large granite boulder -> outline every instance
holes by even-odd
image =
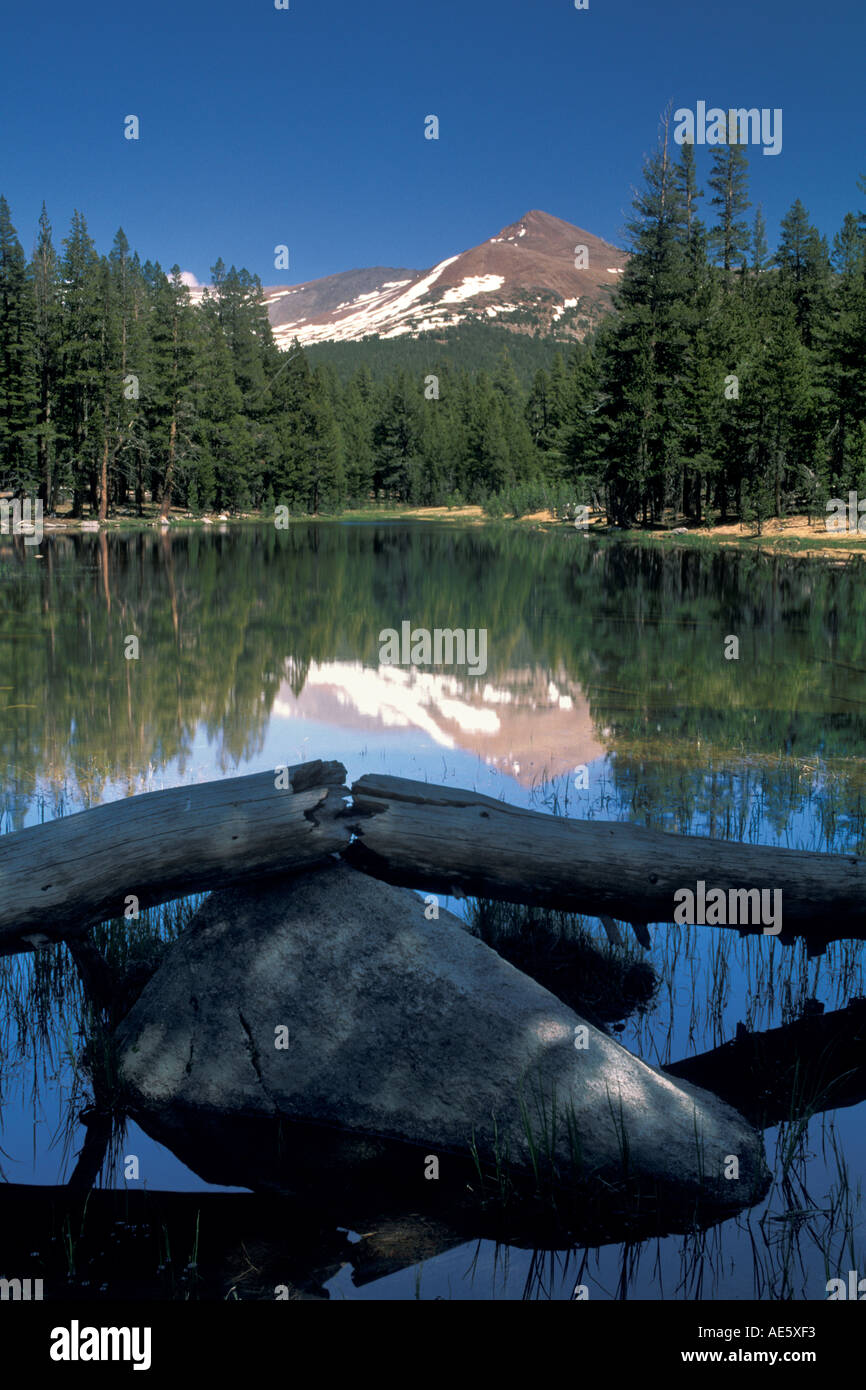
[[[760,1137],[737,1112],[705,1090],[669,1078],[646,1065],[468,932],[459,920],[441,909],[438,920],[427,920],[422,899],[339,864],[278,883],[214,893],[200,908],[188,930],[171,948],[118,1031],[120,1072],[134,1117],[212,1181],[298,1193],[333,1167],[376,1168],[386,1155],[409,1154],[415,1177],[430,1156],[467,1158],[474,1143],[481,1167],[532,1176],[538,1164],[554,1165],[559,1176],[617,1184],[626,1178],[675,1195],[688,1208],[699,1198],[718,1214],[757,1202],[770,1183]],[[268,1137],[277,1122],[277,1147]]]

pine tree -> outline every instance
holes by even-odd
[[[569,357],[569,391],[566,415],[559,432],[558,446],[562,462],[562,486],[572,494],[566,500],[574,506],[592,505],[596,509],[600,504],[601,475],[600,468],[601,453],[598,427],[599,397],[598,362],[594,349],[582,344],[576,344]]]
[[[763,271],[767,263],[768,253],[766,234],[766,224],[763,213],[763,207],[760,203],[755,211],[749,249],[751,268],[754,273],[759,274]]]
[[[644,518],[658,515],[678,468],[678,420],[676,404],[686,345],[684,318],[685,253],[680,234],[683,220],[682,204],[671,160],[668,117],[664,118],[658,151],[644,162],[644,189],[634,196],[635,215],[629,226],[632,251],[616,295],[617,319],[599,338],[603,400],[602,418],[607,458],[606,473],[609,515],[620,524],[631,524],[642,511]]]
[[[373,483],[373,428],[374,424],[369,386],[373,385],[368,372],[364,378],[360,373],[353,376],[342,394],[340,406],[339,421],[345,447],[347,496],[352,503],[363,503],[369,499]]]
[[[34,293],[35,320],[34,327],[34,354],[38,396],[36,432],[39,494],[46,512],[55,510],[57,481],[55,469],[56,435],[55,414],[59,385],[61,329],[61,287],[57,255],[53,244],[51,224],[43,201],[39,222],[39,231],[31,268]]]
[[[827,314],[830,288],[830,260],[826,241],[809,222],[808,213],[798,198],[782,220],[780,239],[774,261],[779,270],[780,289],[789,295],[794,306],[797,325],[803,341],[808,348],[813,345],[815,324]]]
[[[307,356],[295,338],[278,374],[274,378],[270,393],[274,414],[272,427],[271,480],[277,505],[287,506],[292,511],[306,511],[311,484],[310,462],[305,443],[306,422],[310,415],[312,395],[312,376]]]
[[[533,445],[547,466],[547,462],[556,446],[557,440],[554,403],[552,398],[550,374],[546,369],[541,368],[536,371],[533,385],[528,397],[525,409],[525,418]]]
[[[478,478],[472,493],[473,500],[480,501],[490,493],[500,491],[505,483],[519,482],[536,475],[538,452],[527,417],[529,408],[508,348],[501,352],[492,377],[492,393],[479,462]],[[566,392],[566,377],[561,355],[557,354],[553,363],[549,390],[553,409],[563,411]],[[545,446],[553,449],[555,442],[552,433],[545,441]]]
[[[423,465],[418,500],[420,504],[430,506],[443,505],[447,497],[454,492],[456,486],[452,440],[454,426],[453,417],[453,398],[449,390],[438,400],[429,400],[424,403],[421,446]],[[352,459],[352,454],[347,440],[347,458]],[[443,372],[440,367],[437,373],[442,381]]]
[[[849,489],[858,487],[863,465],[863,438],[866,427],[866,232],[856,216],[849,212],[834,240],[833,259],[836,277],[831,294],[829,315],[817,328],[822,385],[825,403],[823,435],[826,471],[816,470],[815,491],[824,495],[845,495]]]
[[[768,297],[769,289],[764,279],[753,276],[721,295],[713,322],[712,341],[717,374],[716,385],[719,392],[719,410],[717,444],[719,470],[717,497],[723,521],[727,520],[729,506],[733,503],[737,515],[742,515],[743,489],[748,472],[746,463],[751,442],[749,408],[755,364],[760,351],[762,306]]]
[[[194,405],[195,339],[193,316],[188,291],[181,279],[180,268],[175,264],[168,278],[157,264],[150,269],[150,337],[147,388],[145,401],[153,496],[158,503],[161,517],[168,517],[179,472],[192,453],[195,428]]]
[[[70,233],[63,243],[64,253],[61,264],[62,306],[57,420],[63,459],[73,484],[73,515],[80,516],[86,498],[95,512],[98,505],[98,480],[102,441],[103,401],[101,361],[102,311],[100,300],[100,261],[83,216],[76,210],[73,215]]]
[[[112,473],[112,492],[115,500],[126,502],[128,487],[135,482],[145,442],[144,412],[141,396],[141,382],[146,360],[146,284],[138,258],[132,252],[122,227],[116,234],[109,258],[110,294],[113,319],[112,332],[114,347],[113,374],[108,425]]]
[[[719,475],[718,440],[724,394],[717,349],[718,333],[718,299],[716,283],[707,259],[707,239],[702,225],[695,220],[689,232],[684,284],[686,346],[684,350],[677,408],[678,420],[679,495],[666,498],[688,515],[701,522],[705,503],[709,504]],[[723,490],[718,496],[724,510]]]
[[[37,484],[36,436],[38,391],[34,359],[35,339],[35,303],[32,283],[23,250],[17,236],[6,199],[0,196],[0,473],[5,487],[29,493]]]
[[[313,515],[339,511],[343,504],[345,493],[344,457],[342,436],[330,401],[327,381],[317,368],[312,375],[311,406],[306,428],[306,442],[310,468],[310,494],[307,508]],[[414,500],[411,489],[407,500]]]
[[[704,196],[703,191],[698,188],[694,147],[689,141],[682,144],[680,160],[675,169],[675,185],[681,201],[685,232],[686,244],[691,245],[693,233],[701,225],[697,217],[696,202]]]
[[[405,502],[409,500],[415,475],[420,468],[421,414],[418,388],[405,371],[399,370],[384,386],[380,396],[373,434],[374,464],[374,488],[376,495]]]
[[[722,261],[723,269],[728,272],[746,256],[749,243],[748,227],[742,217],[750,206],[747,195],[748,183],[748,161],[745,153],[738,143],[731,141],[732,124],[729,112],[726,118],[726,142],[714,150],[708,184],[715,196],[711,200],[711,205],[720,209],[719,220],[710,233],[710,248]]]
[[[115,441],[120,381],[118,370],[120,353],[119,317],[116,304],[110,264],[104,257],[99,264],[100,338],[99,349],[99,366],[102,394],[101,446],[98,491],[99,520],[103,521],[107,518],[109,499],[109,475],[116,446]]]
[[[746,431],[746,484],[752,498],[763,488],[768,489],[776,515],[781,514],[783,493],[802,484],[802,467],[811,460],[815,421],[815,384],[809,353],[800,339],[793,304],[787,298],[778,298],[768,304],[764,318],[753,339],[754,360],[743,402]]]

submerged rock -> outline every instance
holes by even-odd
[[[534,1177],[545,1164],[562,1181],[640,1185],[692,1209],[697,1199],[719,1214],[756,1202],[770,1184],[761,1139],[741,1115],[708,1092],[663,1075],[639,1060],[465,930],[461,921],[441,909],[438,920],[427,920],[423,899],[339,864],[273,885],[215,893],[202,905],[118,1030],[120,1076],[135,1118],[211,1181],[296,1193],[333,1172],[382,1174],[382,1163],[402,1162],[421,1191],[435,1188],[428,1159],[439,1158],[443,1173],[475,1147],[481,1168]]]

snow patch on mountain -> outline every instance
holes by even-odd
[[[275,286],[263,292],[276,343],[286,349],[296,336],[302,344],[330,341],[353,341],[372,335],[385,339],[443,330],[473,319],[498,320],[515,332],[548,332],[555,328],[564,337],[582,337],[590,325],[611,308],[613,284],[609,276],[621,274],[628,258],[624,252],[573,224],[534,209],[496,235],[458,255],[450,256],[425,271],[392,266],[350,270],[293,287]],[[588,247],[588,264],[578,269],[573,261],[575,245]],[[579,308],[579,315],[566,313]]]
[[[454,256],[445,259],[413,284],[396,294],[394,286],[356,296],[349,312],[341,315],[338,331],[334,324],[310,325],[303,338],[304,342],[357,339],[377,332],[382,336],[392,336],[383,331],[395,318],[407,314],[419,300],[423,298],[443,273],[458,257]],[[296,335],[300,320],[279,325],[273,332],[279,346],[287,346]]]
[[[558,322],[566,310],[576,308],[580,300],[576,297],[574,298],[566,299],[561,306],[559,306],[554,310],[553,315],[554,321]]]
[[[505,276],[492,274],[478,276],[466,276],[461,285],[447,290],[442,299],[442,303],[451,303],[463,301],[484,293],[500,288],[504,281]]]

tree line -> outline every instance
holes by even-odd
[[[830,247],[798,198],[782,220],[777,248],[770,256],[761,207],[748,222],[748,165],[744,149],[732,141],[713,150],[708,186],[715,221],[710,228],[699,215],[701,198],[693,145],[672,146],[665,117],[656,152],[647,159],[629,230],[633,253],[619,287],[616,314],[602,326],[591,352],[590,386],[571,418],[579,424],[587,479],[606,488],[609,514],[620,523],[656,523],[667,510],[701,521],[708,515],[764,518],[802,508],[822,511],[827,498],[858,488],[866,496],[866,214],[848,212]]]
[[[324,513],[377,501],[432,505],[481,502],[492,515],[595,502],[619,525],[652,524],[674,517],[762,518],[796,509],[822,510],[827,497],[866,491],[866,214],[848,213],[830,248],[799,199],[783,219],[777,249],[770,256],[761,208],[749,223],[746,153],[734,142],[715,148],[708,180],[711,227],[698,215],[702,198],[692,145],[673,146],[664,122],[657,151],[647,159],[629,230],[631,256],[616,292],[614,310],[590,337],[557,350],[551,365],[522,383],[506,346],[491,369],[456,367],[446,345],[430,345],[430,369],[419,375],[416,350],[378,379],[365,363],[344,380],[326,359],[312,365],[297,341],[287,354],[275,346],[258,277],[217,261],[209,288],[194,302],[178,268],[140,261],[120,229],[107,256],[99,254],[79,211],[58,250],[44,206],[32,256],[26,258],[5,199],[0,198],[0,488],[39,497],[48,513],[67,500],[75,516],[185,508],[196,514],[209,510]]]

